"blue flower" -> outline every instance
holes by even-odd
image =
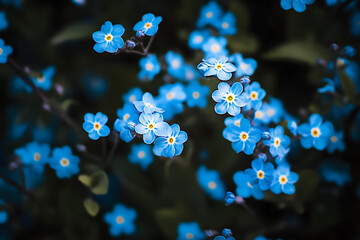
[[[197,81],[192,81],[186,88],[186,96],[187,94],[186,102],[189,107],[194,107],[196,106],[200,108],[205,108],[207,104],[207,98],[209,94],[209,89],[208,87],[204,85],[200,85]]]
[[[334,183],[339,186],[343,186],[347,183],[351,182],[350,164],[342,162],[338,160],[327,160],[323,162],[322,162],[319,167],[319,171],[322,178],[327,182]]]
[[[261,132],[259,129],[251,127],[249,120],[245,118],[241,118],[243,119],[240,119],[240,126],[231,126],[226,128],[223,132],[223,137],[231,142],[232,142],[232,147],[235,151],[237,153],[244,151],[245,154],[249,155],[253,154],[256,144],[261,138]]]
[[[229,12],[227,12],[222,16],[221,20],[217,22],[217,28],[219,32],[220,35],[232,35],[236,34],[237,30],[236,25],[236,19],[233,13]]]
[[[77,156],[72,154],[71,148],[68,146],[64,146],[60,148],[54,148],[49,164],[51,165],[49,166],[55,170],[56,170],[56,175],[60,178],[69,178],[73,175],[79,173],[79,166],[80,160]]]
[[[288,151],[287,147],[288,147],[290,143],[290,139],[288,136],[284,135],[284,131],[283,127],[279,125],[280,126],[276,126],[276,129],[272,128],[269,130],[270,134],[270,139],[268,140],[264,140],[263,142],[265,145],[270,147],[270,152],[273,157],[279,156],[281,157],[285,155]]]
[[[350,16],[350,20],[349,24],[350,28],[350,34],[356,37],[359,37],[360,35],[360,24],[359,26],[360,20],[360,11],[358,10],[357,10]]]
[[[347,1],[345,0],[326,0],[326,4],[329,6],[333,6],[341,3]]]
[[[142,113],[139,118],[139,122],[140,123],[135,126],[135,130],[138,134],[142,134],[143,135],[143,139],[146,144],[150,144],[155,140],[155,136],[159,136],[163,137],[168,135],[167,134],[170,128],[169,124],[165,122],[163,122],[163,117],[161,114],[157,113],[150,114]]]
[[[301,146],[305,148],[305,149],[309,149],[313,147],[318,150],[322,150],[326,147],[328,139],[332,131],[332,129],[329,123],[323,123],[322,117],[320,115],[315,113],[310,116],[309,121],[309,125],[308,123],[304,123],[299,126],[298,131],[301,136]]]
[[[141,80],[147,79],[152,80],[156,74],[157,75],[160,72],[161,68],[160,64],[157,59],[156,55],[149,55],[149,56],[142,58],[141,59],[139,63],[141,70],[138,75],[138,78]]]
[[[7,219],[8,219],[8,215],[6,211],[4,211],[0,210],[0,224],[6,223]],[[0,199],[0,206],[4,205],[4,200],[2,199]]]
[[[231,63],[227,62],[228,58],[223,56],[218,59],[214,58],[207,59],[203,59],[203,63],[202,61],[197,67],[203,74],[206,78],[208,76],[212,76],[216,75],[220,80],[222,80],[226,81],[230,79],[232,75],[232,72],[236,71],[236,70],[235,66]]]
[[[86,93],[90,99],[96,100],[104,95],[108,89],[108,84],[109,86],[107,79],[100,75],[92,74],[87,73],[86,75],[85,73],[82,79],[82,86]]]
[[[201,8],[199,17],[197,21],[197,26],[198,28],[202,28],[206,26],[208,24],[215,27],[217,22],[218,22],[222,13],[222,10],[219,4],[215,1],[212,1],[205,5]]]
[[[173,156],[177,156],[181,154],[183,150],[183,144],[187,141],[188,137],[185,131],[180,131],[180,128],[178,124],[174,124],[170,127],[172,128],[167,128],[167,133],[165,137],[160,137],[155,140],[154,145],[153,152],[156,156],[160,156],[172,158]]]
[[[159,95],[157,99],[156,100],[157,105],[163,109],[164,111],[163,115],[165,120],[166,119],[170,119],[176,114],[180,114],[183,110],[183,103],[186,99],[186,94],[184,85],[180,83],[177,83],[173,84],[166,84],[160,87],[159,90]]]
[[[4,30],[8,27],[8,23],[5,12],[4,11],[0,11],[0,31],[3,30]]]
[[[34,170],[39,173],[41,173],[44,171],[44,167],[49,161],[50,150],[51,152],[49,145],[45,144],[40,144],[36,142],[27,143],[24,147],[15,149],[14,153],[18,156],[20,157],[21,161],[25,166],[29,166]]]
[[[116,119],[116,120],[114,123],[114,129],[120,133],[120,134],[119,138],[128,143],[129,142],[135,137],[135,128],[136,124],[134,122],[130,122],[118,119]]]
[[[202,230],[197,222],[183,222],[179,224],[177,230],[178,234],[177,236],[177,240],[187,240],[191,239],[198,240],[204,240],[206,237],[205,232]]]
[[[43,90],[46,91],[50,90],[52,83],[52,79],[55,73],[55,68],[54,66],[50,66],[48,67],[42,71],[41,70],[42,76],[40,77],[36,77],[38,78],[32,77],[31,78],[31,79],[34,84],[34,85]],[[31,87],[29,90],[32,91]]]
[[[89,138],[93,140],[97,140],[101,137],[105,137],[109,135],[110,131],[109,127],[105,125],[108,121],[108,117],[100,112],[99,112],[95,115],[91,113],[87,113],[84,115],[84,119],[83,128],[87,133],[88,131]]]
[[[137,87],[130,89],[127,93],[123,94],[122,98],[125,103],[128,102],[132,103],[136,101],[140,101],[142,99],[143,93],[141,89]]]
[[[281,7],[285,10],[288,10],[292,8],[297,12],[304,12],[306,9],[306,5],[314,4],[315,0],[281,0],[280,5],[281,3]]]
[[[320,93],[324,93],[329,92],[334,93],[335,91],[335,85],[334,81],[328,78],[324,78],[323,81],[328,84],[323,87],[319,88],[318,87],[318,92]]]
[[[150,146],[145,144],[141,144],[135,145],[135,144],[131,146],[131,151],[128,158],[131,163],[135,164],[139,164],[142,168],[142,169],[146,170],[148,167],[153,161],[153,157]]]
[[[237,171],[233,176],[233,180],[237,187],[236,190],[237,195],[243,198],[248,198],[252,196],[256,199],[259,200],[263,199],[265,195],[263,191],[259,188],[258,184],[254,185],[251,184],[249,179],[247,175],[242,171]]]
[[[237,69],[235,75],[236,77],[240,77],[245,75],[249,76],[253,75],[257,67],[257,62],[256,60],[252,58],[248,58],[244,59],[242,55],[239,53],[235,53],[229,57],[229,61],[234,63]]]
[[[262,105],[262,101],[266,94],[266,91],[259,86],[261,85],[257,82],[253,82],[250,84],[245,86],[245,93],[249,96],[250,102],[243,108],[248,111],[249,110],[252,108],[255,110],[259,110]]]
[[[150,13],[146,13],[148,14],[143,15],[142,20],[137,23],[134,27],[133,30],[137,32],[138,31],[142,31],[145,35],[149,36],[153,36],[158,30],[158,26],[162,20],[162,18],[161,16],[155,17],[154,14]]]
[[[220,236],[217,236],[213,239],[216,240],[235,240],[235,238],[231,236],[226,237],[224,236],[218,235]]]
[[[268,162],[266,163],[261,159],[254,159],[251,164],[252,165],[252,169],[247,169],[245,170],[245,174],[247,177],[251,185],[259,185],[260,189],[264,191],[265,190],[269,189],[270,186],[273,180],[274,167],[272,163]]]
[[[287,127],[291,133],[295,136],[297,136],[297,132],[298,126],[296,122],[296,121],[291,120],[289,122],[288,120],[288,124]]]
[[[7,62],[7,59],[9,55],[13,52],[13,50],[11,46],[6,46],[3,40],[3,39],[0,38],[0,63],[2,63],[3,64]]]
[[[230,205],[234,203],[236,198],[235,194],[229,191],[227,193],[226,191],[225,198],[225,203],[226,205]]]
[[[214,91],[212,95],[212,97],[217,103],[215,106],[215,112],[219,114],[225,114],[227,111],[230,115],[234,116],[238,115],[240,112],[240,107],[244,107],[249,101],[248,97],[246,95],[242,94],[243,88],[242,84],[238,82],[234,83],[230,88],[230,85],[226,83],[221,82],[218,86],[218,90]]]
[[[333,153],[336,150],[343,152],[345,149],[345,145],[343,139],[344,135],[343,131],[335,132],[334,130],[331,135],[329,137],[327,146],[327,150],[329,153]]]
[[[202,46],[202,49],[205,55],[205,58],[217,58],[228,55],[228,50],[226,49],[227,41],[225,37],[216,37],[210,36]]]
[[[225,196],[225,186],[220,177],[220,174],[215,170],[209,170],[204,166],[200,166],[198,169],[196,174],[199,184],[204,191],[215,200],[223,200]]]
[[[123,108],[119,108],[117,111],[117,115],[119,119],[124,121],[127,122],[132,122],[136,124],[139,122],[139,113],[135,107],[134,104],[127,102],[129,103],[125,103]]]
[[[210,31],[207,29],[203,30],[196,30],[190,33],[188,43],[190,48],[195,49],[201,49],[204,42],[208,41],[207,40],[211,35]]]
[[[289,195],[295,193],[295,188],[294,184],[298,181],[299,178],[297,173],[293,172],[290,171],[290,165],[287,163],[281,163],[277,168],[274,173],[274,179],[270,187],[270,189],[273,193],[278,194],[282,192]]]
[[[134,233],[136,229],[134,222],[137,217],[137,213],[135,209],[129,208],[122,204],[116,204],[113,211],[105,213],[104,218],[105,222],[110,225],[110,230],[109,228],[110,235],[114,237],[119,236],[123,234],[129,235]]]
[[[122,25],[118,24],[113,26],[111,22],[107,21],[101,28],[101,31],[94,32],[92,36],[94,40],[96,43],[94,46],[94,50],[98,53],[102,53],[105,51],[111,53],[115,53],[118,49],[123,47],[124,46],[124,42],[122,38],[121,37],[125,31],[124,27]]]
[[[232,126],[238,126],[239,128],[240,124],[240,120],[244,117],[241,113],[236,116],[234,117],[229,117],[224,120],[224,123],[227,127]]]
[[[175,53],[171,51],[168,51],[165,55],[165,59],[168,67],[167,68],[167,72],[173,77],[179,79],[183,79],[184,77],[185,70],[184,67],[184,61],[181,55]]]
[[[194,81],[199,78],[200,78],[200,74],[198,70],[191,65],[187,64],[184,64],[183,67],[184,71],[184,75],[182,80],[189,81],[187,82]]]
[[[143,112],[147,114],[150,114],[155,112],[162,113],[164,112],[163,109],[157,107],[155,101],[153,97],[150,93],[146,92],[147,93],[144,93],[142,97],[142,101],[134,101],[133,103],[136,108],[139,112]]]
[[[79,5],[80,6],[85,4],[86,2],[86,0],[72,0],[72,1],[75,5]]]

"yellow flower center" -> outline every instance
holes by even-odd
[[[220,46],[218,44],[214,44],[214,46],[213,44],[211,48],[213,52],[218,52],[220,50]]]
[[[332,142],[337,142],[338,140],[339,139],[335,136],[332,136],[331,139]]]
[[[64,158],[63,157],[60,161],[60,165],[63,167],[68,167],[70,163],[68,159]]]
[[[175,95],[173,92],[169,92],[169,94],[168,92],[166,96],[167,100],[171,100],[174,99]]]
[[[129,100],[131,103],[135,101],[136,100],[136,96],[135,95],[131,95],[129,98]]]
[[[210,181],[208,184],[208,187],[213,190],[215,189],[217,185],[214,181]]]
[[[41,76],[43,77],[38,77],[37,80],[39,83],[43,83],[45,79],[45,76]]]
[[[117,216],[116,219],[116,223],[119,224],[123,224],[125,221],[124,217],[120,216]]]
[[[275,147],[278,147],[280,145],[281,141],[279,138],[275,138],[274,143]]]
[[[280,184],[286,184],[287,182],[288,181],[286,176],[283,175],[279,177],[279,180]]]
[[[172,144],[175,142],[175,139],[172,137],[171,136],[168,140],[169,143]]]
[[[147,29],[151,27],[152,25],[153,24],[149,22],[145,24],[145,28],[147,28]]]
[[[4,49],[0,48],[0,56],[2,54],[3,50]]]
[[[243,131],[240,135],[240,137],[242,141],[246,141],[248,138],[248,134],[244,132]]]
[[[126,121],[129,119],[130,115],[128,113],[123,116],[123,120]]]
[[[258,93],[256,92],[251,92],[251,95],[250,96],[252,100],[256,100],[258,97]]]
[[[151,63],[146,63],[145,68],[147,71],[151,71],[153,69],[154,65]]]
[[[226,99],[230,102],[232,102],[234,100],[234,96],[232,95],[228,95],[228,97]]]
[[[219,70],[223,67],[222,66],[221,64],[217,64],[216,67],[217,70]]]
[[[318,128],[315,128],[311,129],[311,135],[314,137],[319,137],[320,135],[320,129]]]
[[[154,126],[151,122],[148,126],[149,129],[153,129],[154,127]]]
[[[246,70],[248,66],[247,64],[243,63],[242,64],[241,62],[240,67],[242,70]]]
[[[255,113],[255,117],[258,118],[262,118],[263,116],[263,112],[261,111],[256,111]]]
[[[33,157],[35,161],[39,161],[41,159],[41,155],[38,153],[34,153],[34,157]]]
[[[187,233],[185,237],[186,237],[186,239],[190,240],[194,238],[194,235],[191,233]]]
[[[222,28],[227,29],[229,27],[229,23],[225,22],[223,23],[222,24]]]
[[[105,40],[107,41],[111,41],[113,38],[114,37],[110,34],[109,34],[105,36]]]
[[[100,124],[98,123],[94,123],[94,128],[95,130],[99,130],[100,128]]]
[[[206,17],[209,18],[213,17],[213,12],[207,12]]]
[[[265,177],[265,173],[261,170],[260,169],[257,173],[257,176],[259,179],[263,179]]]
[[[196,38],[195,36],[194,42],[197,43],[201,43],[203,41],[203,37],[201,36],[197,36]]]
[[[342,67],[344,65],[345,61],[342,59],[338,59],[336,64],[338,68],[339,67]]]
[[[192,95],[194,99],[198,99],[200,95],[199,92],[195,91],[195,93],[194,91]]]
[[[240,120],[238,120],[233,123],[237,126],[240,126]]]
[[[138,154],[138,158],[143,159],[145,156],[146,155],[144,151],[139,151]]]

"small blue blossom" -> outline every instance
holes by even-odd
[[[8,23],[5,12],[4,11],[0,11],[0,31],[3,30],[4,30],[8,27]]]
[[[182,80],[189,81],[187,82],[196,81],[201,76],[198,70],[193,66],[188,64],[184,64],[183,67],[184,71],[184,75]]]
[[[79,166],[80,160],[78,156],[72,154],[71,148],[68,146],[62,146],[64,147],[54,148],[54,149],[49,163],[51,168],[52,168],[56,171],[56,175],[60,178],[69,178],[73,175],[79,173]]]
[[[183,79],[184,77],[185,72],[184,65],[184,61],[182,56],[171,51],[168,51],[165,55],[165,59],[168,67],[167,68],[167,72],[173,77],[179,79]]]
[[[101,27],[101,31],[94,32],[92,36],[96,44],[94,45],[94,49],[97,53],[101,53],[105,52],[114,53],[120,48],[124,47],[124,42],[121,36],[124,34],[125,30],[123,26],[119,24],[113,26],[113,24],[109,21],[108,21]]]
[[[34,85],[43,90],[46,91],[50,90],[52,83],[52,79],[55,73],[55,68],[54,66],[50,66],[48,67],[42,71],[41,72],[42,76],[40,77],[31,77],[31,79],[34,84]],[[32,91],[31,87],[29,90]]]
[[[7,59],[9,55],[13,52],[13,50],[11,46],[6,46],[3,40],[3,39],[0,38],[0,63],[2,63],[3,64],[7,62]]]
[[[216,23],[219,21],[220,17],[222,14],[222,10],[219,4],[215,1],[212,1],[205,5],[201,8],[199,17],[197,21],[197,26],[198,28],[202,28],[206,26],[206,25],[210,25],[216,27]]]
[[[226,81],[230,79],[232,75],[232,72],[236,71],[236,70],[235,66],[231,63],[227,62],[229,58],[225,57],[220,57],[219,59],[213,58],[207,59],[203,59],[203,63],[202,61],[197,67],[203,74],[206,78],[208,76],[212,76],[216,75],[220,80],[222,80]]]
[[[245,174],[247,177],[251,185],[259,185],[260,189],[264,191],[265,190],[269,189],[270,186],[273,180],[274,168],[273,164],[269,162],[265,163],[262,159],[254,159],[251,164],[252,165],[252,169],[247,169],[245,170]]]
[[[137,23],[136,24],[133,29],[135,31],[142,31],[145,35],[149,36],[153,36],[158,30],[158,26],[162,20],[162,18],[161,16],[155,17],[155,15],[151,13],[146,13],[148,14],[143,15],[142,20]]]
[[[308,123],[304,123],[299,126],[298,131],[301,136],[301,146],[305,148],[305,149],[309,149],[313,147],[318,150],[322,150],[326,147],[328,139],[328,138],[332,132],[332,129],[329,123],[323,123],[322,117],[319,114],[315,113],[310,116],[309,121],[309,125]]]
[[[157,75],[160,72],[161,68],[160,64],[157,59],[156,55],[149,55],[149,56],[142,58],[139,63],[141,70],[138,75],[138,78],[141,80],[147,79],[152,80],[156,74]]]
[[[128,93],[123,94],[122,98],[125,103],[128,102],[132,103],[136,101],[141,101],[143,94],[142,90],[140,88],[136,87],[131,89],[126,92]]]
[[[217,30],[218,28],[219,35],[232,35],[236,34],[237,30],[236,25],[236,19],[233,13],[229,12],[226,12],[222,17],[220,21],[218,21]]]
[[[290,142],[290,137],[284,135],[284,131],[283,127],[279,125],[280,126],[276,126],[276,128],[272,128],[269,130],[270,134],[270,139],[268,140],[264,140],[263,142],[265,145],[270,147],[270,154],[274,157],[279,156],[281,157],[285,155],[288,151],[287,147],[289,146]]]
[[[107,120],[108,122],[108,117],[100,112],[99,112],[95,115],[91,113],[84,114],[84,118],[83,128],[87,133],[88,131],[89,138],[93,140],[97,140],[101,137],[105,137],[109,135],[110,134],[110,130],[108,126],[106,126]]]
[[[318,92],[321,93],[328,93],[326,92],[334,93],[335,91],[335,85],[334,81],[328,78],[324,78],[323,81],[328,84],[323,87],[319,88],[318,87]]]
[[[226,128],[223,132],[223,137],[231,142],[232,142],[232,147],[235,151],[237,153],[244,151],[245,154],[249,155],[253,154],[256,144],[261,138],[261,132],[259,129],[251,127],[249,120],[245,118],[241,118],[243,119],[240,119],[240,125],[238,126],[231,126]]]
[[[329,137],[327,147],[327,151],[330,153],[332,153],[337,150],[341,152],[342,152],[345,150],[345,146],[343,138],[344,138],[344,135],[343,131],[335,132],[334,130],[331,135]]]
[[[235,240],[235,238],[231,236],[226,237],[224,236],[219,236],[221,235],[217,236],[213,239],[216,240]]]
[[[159,90],[159,95],[156,100],[157,105],[163,109],[164,111],[163,115],[165,120],[166,119],[170,119],[175,115],[181,113],[183,110],[183,103],[186,99],[186,92],[184,85],[181,83],[177,83],[173,84],[166,84],[160,87]]]
[[[125,142],[130,142],[135,136],[135,128],[136,124],[134,122],[130,122],[119,119],[115,119],[117,120],[114,123],[114,129],[120,133],[119,137]]]
[[[135,126],[135,130],[138,134],[142,134],[143,135],[143,139],[146,144],[150,144],[154,141],[156,136],[160,136],[163,137],[167,136],[168,133],[170,128],[169,124],[165,122],[163,122],[163,117],[161,114],[157,113],[150,114],[142,113],[139,118],[139,122],[140,123]]]
[[[2,224],[6,223],[6,222],[8,218],[8,213],[6,211],[0,210],[0,224]],[[2,199],[0,199],[0,206],[4,205],[4,200]]]
[[[260,189],[258,185],[252,185],[247,175],[242,171],[237,171],[233,176],[233,180],[237,186],[236,191],[237,195],[243,198],[248,198],[252,196],[256,199],[259,200],[263,199],[265,195],[263,191]]]
[[[281,7],[285,10],[288,10],[292,8],[297,12],[304,12],[306,9],[306,5],[314,4],[315,0],[281,0],[280,5],[281,3]]]
[[[133,144],[131,147],[131,151],[128,158],[131,163],[135,164],[139,164],[142,168],[142,169],[146,170],[148,167],[153,161],[153,155],[150,146],[145,144],[136,144],[138,145]]]
[[[228,55],[228,50],[226,49],[227,41],[225,37],[216,37],[210,36],[202,46],[202,49],[205,55],[205,58],[217,58]]]
[[[129,208],[122,204],[116,204],[113,211],[105,213],[104,218],[105,222],[110,225],[109,231],[110,235],[114,237],[119,236],[123,234],[128,235],[132,234],[135,232],[136,228],[134,221],[135,221],[137,217],[137,213],[135,209]]]
[[[80,6],[85,4],[86,2],[86,0],[72,0],[72,2],[76,5]]]
[[[248,58],[244,59],[242,55],[239,53],[235,53],[229,57],[229,61],[234,63],[237,69],[235,75],[236,77],[240,77],[245,75],[249,76],[253,75],[257,67],[257,62],[256,60],[252,58]]]
[[[136,108],[139,112],[143,112],[147,114],[150,114],[155,112],[162,113],[164,112],[163,109],[157,107],[156,104],[156,103],[153,97],[150,93],[146,92],[147,93],[144,93],[142,97],[142,101],[134,101],[133,103]]]
[[[124,121],[127,122],[132,122],[137,124],[139,121],[139,113],[135,107],[134,104],[127,102],[129,103],[125,103],[123,108],[119,108],[117,111],[117,115],[119,119]]]
[[[196,30],[190,33],[189,37],[188,44],[191,49],[201,49],[204,42],[208,41],[207,40],[211,35],[210,31],[207,29],[203,30]]]
[[[27,143],[24,147],[15,149],[14,153],[18,156],[19,156],[23,165],[28,166],[29,166],[34,170],[39,173],[42,173],[44,170],[44,166],[49,162],[50,154],[50,148],[48,144],[40,144],[36,142]]]
[[[196,81],[192,81],[186,88],[186,96],[187,94],[186,102],[189,107],[191,107],[191,108],[196,106],[200,108],[205,108],[207,105],[207,98],[209,94],[209,87],[208,87],[205,85],[200,85],[200,83]]]
[[[274,193],[279,195],[282,191],[286,194],[291,194],[295,193],[295,188],[294,184],[298,181],[299,178],[297,173],[293,172],[290,171],[290,165],[287,163],[281,163],[277,168],[274,173],[274,179],[270,187],[270,190]]]
[[[183,144],[187,141],[188,137],[185,131],[180,131],[180,128],[178,124],[174,124],[170,127],[172,128],[167,128],[167,133],[165,137],[160,137],[155,140],[154,145],[153,152],[156,156],[160,156],[172,158],[173,156],[177,156],[181,154],[183,150]]]
[[[342,162],[338,160],[327,160],[323,162],[322,162],[319,167],[319,171],[322,178],[327,182],[334,183],[339,186],[343,186],[347,183],[351,182],[351,179],[350,166],[348,163]]]
[[[288,120],[288,124],[287,127],[291,133],[295,136],[297,136],[297,132],[298,126],[296,122],[296,121],[291,120],[289,122]]]
[[[202,230],[197,222],[183,222],[179,224],[177,230],[177,240],[187,240],[191,239],[198,240],[205,240],[206,236],[204,231]]]
[[[262,101],[266,94],[266,91],[259,86],[261,85],[257,82],[253,82],[250,84],[245,86],[245,93],[249,96],[250,102],[243,108],[247,111],[251,109],[258,110],[262,105]]]
[[[360,24],[359,26],[360,20],[360,10],[356,11],[350,16],[350,20],[349,24],[350,28],[350,33],[352,36],[359,37],[360,35]]]
[[[200,166],[198,169],[196,174],[199,184],[204,191],[212,198],[216,200],[223,200],[225,196],[225,186],[223,182],[220,177],[220,174],[215,170],[209,170],[204,166]]]
[[[227,193],[226,191],[225,198],[225,203],[226,205],[230,205],[234,203],[235,202],[235,198],[236,198],[234,193],[233,193],[229,191]]]
[[[108,89],[109,85],[107,79],[100,75],[87,73],[83,76],[82,81],[82,87],[90,99],[96,100],[101,97],[104,96]]]
[[[240,119],[242,119],[244,117],[241,113],[236,116],[234,117],[229,117],[224,120],[224,124],[228,127],[233,126],[238,126],[239,128],[240,124]]]
[[[230,85],[226,83],[221,82],[218,86],[218,90],[214,91],[212,95],[212,97],[217,103],[214,108],[216,113],[221,114],[225,114],[227,111],[230,115],[234,116],[238,115],[240,112],[240,107],[244,107],[249,101],[249,99],[246,94],[242,94],[243,90],[243,87],[241,83],[238,82],[234,83],[230,88]]]

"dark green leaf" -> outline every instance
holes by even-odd
[[[85,199],[83,203],[84,205],[84,207],[88,214],[93,217],[97,215],[99,211],[99,206],[97,202],[89,198],[87,199]]]

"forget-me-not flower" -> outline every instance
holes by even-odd
[[[148,14],[143,15],[142,20],[137,23],[136,24],[133,29],[135,31],[142,31],[145,35],[149,36],[153,36],[158,30],[158,26],[162,20],[162,18],[161,16],[155,17],[155,15],[151,13],[146,13]]]
[[[113,26],[113,25],[110,21],[106,21],[104,25],[102,25],[101,30],[101,31],[94,32],[92,36],[94,40],[96,43],[94,46],[94,50],[99,53],[107,52],[111,53],[115,53],[118,49],[123,47],[124,46],[124,42],[121,36],[124,34],[125,30],[123,26],[119,24]]]
[[[106,126],[107,120],[108,122],[108,117],[100,112],[99,112],[95,115],[91,113],[88,113],[84,115],[84,120],[83,127],[85,131],[89,133],[89,138],[93,140],[97,140],[101,137],[105,137],[109,135],[110,134],[110,130],[108,126]]]

